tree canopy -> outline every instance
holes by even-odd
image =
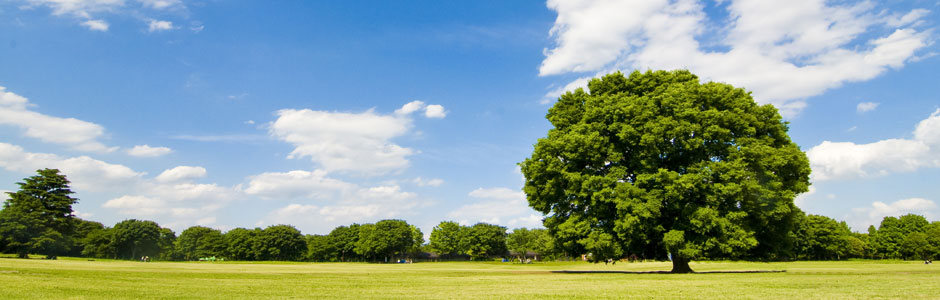
[[[774,258],[790,246],[787,237],[792,230],[795,216],[801,213],[793,203],[793,197],[808,190],[810,169],[807,157],[789,137],[787,124],[772,105],[757,105],[746,90],[721,83],[701,83],[690,71],[635,71],[627,77],[618,72],[588,82],[589,93],[579,89],[563,94],[546,115],[553,128],[535,144],[532,155],[520,164],[526,180],[524,189],[530,206],[546,215],[544,224],[565,251],[606,256],[634,254],[648,258],[664,259],[671,253],[673,272],[690,272],[688,260],[705,258]]]
[[[70,242],[67,237],[71,235],[75,224],[72,207],[79,200],[70,196],[72,193],[67,178],[56,169],[37,170],[38,175],[29,177],[18,183],[19,190],[15,192],[8,192],[9,197],[0,213],[0,246],[4,247],[9,251],[16,252],[20,258],[26,258],[29,253],[38,253],[53,256],[64,254],[69,250]]]

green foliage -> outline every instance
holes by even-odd
[[[322,235],[307,235],[306,240],[307,250],[306,259],[310,261],[316,261],[321,262],[338,260],[338,257],[330,236]]]
[[[17,253],[19,257],[26,258],[29,253],[38,253],[53,256],[66,254],[73,243],[69,238],[74,230],[74,219],[72,207],[79,200],[70,196],[74,192],[70,191],[68,179],[56,169],[37,170],[38,175],[24,178],[23,182],[17,183],[19,190],[15,192],[8,192],[9,199],[4,203],[3,209],[0,213],[0,246],[4,251]]]
[[[779,258],[790,243],[789,234],[799,210],[793,203],[793,197],[808,190],[810,167],[805,154],[788,137],[786,124],[772,105],[757,105],[745,90],[721,83],[699,83],[698,78],[687,71],[650,71],[645,73],[635,72],[626,77],[617,72],[589,82],[590,94],[581,89],[562,95],[546,116],[553,126],[546,137],[538,140],[531,157],[520,163],[526,180],[524,189],[531,207],[546,215],[544,223],[564,251],[602,251],[604,255],[635,254],[642,257],[664,259],[668,249],[682,259],[721,258]],[[666,245],[666,234],[677,244]]]
[[[201,226],[193,226],[181,232],[175,243],[175,254],[179,256],[179,259],[192,261],[202,258],[217,256],[224,256],[226,245],[220,230],[210,228]]]
[[[507,235],[506,240],[507,249],[516,253],[516,254],[523,262],[526,258],[527,253],[537,247],[538,238],[536,233],[526,228],[517,228]]]
[[[361,226],[358,224],[353,224],[349,226],[340,226],[331,231],[328,236],[333,247],[338,254],[338,260],[343,262],[358,258],[355,251],[356,245],[359,239],[359,230]]]
[[[257,241],[254,243],[255,259],[260,260],[294,261],[303,259],[307,251],[307,246],[303,235],[295,227],[288,225],[274,225],[266,228],[254,237]]]
[[[81,241],[82,249],[81,255],[86,257],[101,258],[117,258],[117,249],[114,240],[114,233],[115,231],[109,228],[101,228],[90,231]]]
[[[156,223],[152,221],[130,219],[117,223],[112,229],[112,240],[113,246],[116,252],[116,257],[122,259],[139,259],[144,256],[148,256],[156,259],[164,248],[162,244],[166,237],[164,236],[165,232],[161,232],[161,227]]]
[[[464,252],[465,249],[461,248],[461,244],[462,236],[466,227],[452,221],[442,221],[432,229],[429,245],[430,249],[445,257],[457,255]]]
[[[256,258],[257,238],[260,234],[262,230],[259,228],[252,229],[236,228],[225,233],[223,238],[227,246],[226,251],[226,256],[231,259],[236,260],[255,260]]]
[[[848,226],[845,222],[840,222],[828,217],[816,215],[810,215],[804,218],[801,218],[796,230],[796,247],[800,258],[804,259],[819,260],[823,260],[840,259],[852,257],[862,257],[864,254],[864,244],[858,237],[854,236]]]
[[[389,259],[397,257],[404,257],[415,245],[414,227],[402,220],[382,220],[374,224],[364,224],[359,227],[359,238],[355,245],[355,252],[362,256],[373,260],[377,260],[381,258]]]
[[[504,256],[508,251],[506,244],[506,227],[483,223],[478,223],[466,229],[461,242],[461,246],[471,258],[476,260],[483,259],[494,256]]]

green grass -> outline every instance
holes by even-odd
[[[670,264],[661,262],[621,263],[614,266],[576,262],[543,263],[528,265],[501,263],[479,263],[465,262],[398,264],[336,263],[157,262],[149,263],[68,258],[55,260],[0,258],[0,299],[314,299],[368,299],[375,298],[448,299],[471,298],[502,299],[599,299],[867,299],[940,299],[940,265],[925,265],[921,262],[871,261],[764,263],[742,262],[693,262],[692,268],[697,271],[738,270],[787,270],[783,273],[721,274],[556,274],[551,270],[613,270],[636,271],[669,270]]]

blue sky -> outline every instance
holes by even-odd
[[[940,1],[870,2],[802,0],[776,4],[763,1],[476,1],[340,2],[128,0],[14,0],[0,2],[0,190],[16,190],[16,182],[43,167],[61,168],[73,182],[79,216],[110,225],[127,218],[150,219],[179,231],[195,224],[224,229],[288,223],[307,233],[325,233],[339,225],[399,217],[428,231],[440,221],[491,222],[514,228],[539,226],[540,215],[526,206],[517,164],[531,153],[533,143],[550,129],[543,116],[561,92],[583,86],[586,79],[618,70],[687,68],[705,80],[723,81],[752,91],[757,102],[775,104],[790,122],[792,139],[808,152],[813,169],[813,189],[796,200],[805,211],[845,220],[858,231],[886,216],[913,212],[940,219],[940,188],[940,86],[935,74],[940,65],[936,42]]]

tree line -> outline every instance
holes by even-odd
[[[51,258],[62,256],[135,260],[143,257],[161,260],[189,261],[211,258],[252,261],[275,260],[279,261],[368,262],[387,262],[403,259],[478,260],[503,258],[551,260],[560,259],[580,259],[582,255],[594,262],[611,257],[607,254],[585,253],[559,242],[549,230],[518,228],[508,231],[508,227],[483,223],[467,226],[451,221],[443,221],[433,228],[427,243],[421,230],[403,220],[383,220],[373,223],[338,226],[326,235],[305,235],[291,225],[274,225],[263,228],[235,228],[226,232],[203,226],[192,226],[177,234],[153,221],[129,219],[108,227],[100,223],[75,217],[71,206],[79,200],[73,197],[65,175],[54,169],[43,169],[35,176],[25,178],[16,192],[11,192],[0,213],[0,251],[26,258],[30,254],[41,254]],[[890,259],[932,259],[940,256],[940,221],[929,222],[922,215],[910,214],[898,217],[885,217],[877,227],[871,225],[866,233],[852,232],[846,222],[819,215],[806,215],[799,213],[795,222],[795,227],[779,245],[784,245],[782,259],[821,260],[837,260],[851,258]],[[620,258],[634,256],[640,259],[657,259],[633,253],[620,253]],[[602,244],[592,249],[604,249]]]

